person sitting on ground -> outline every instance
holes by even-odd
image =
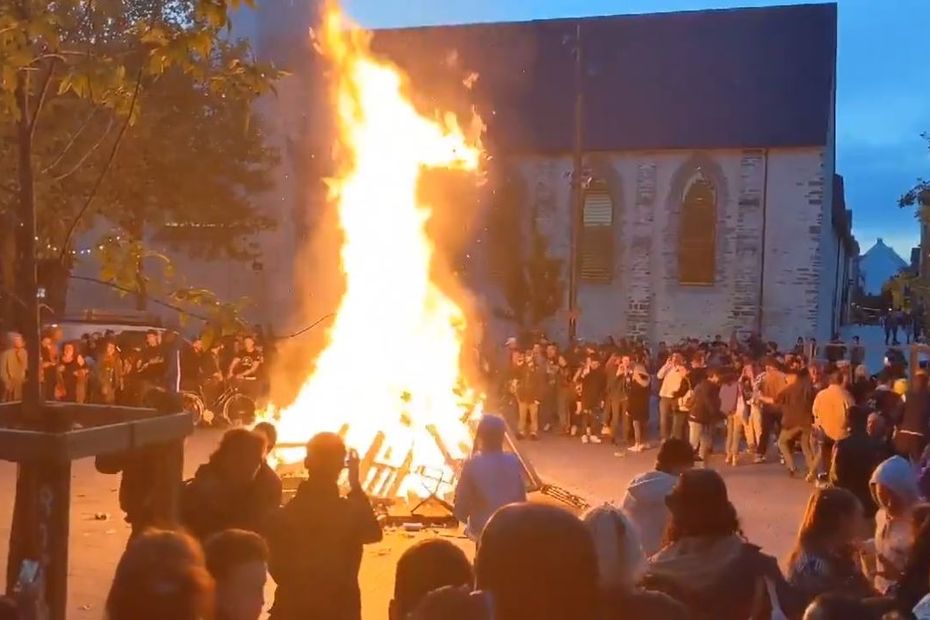
[[[506,425],[503,419],[492,415],[485,415],[481,420],[476,431],[475,452],[463,465],[455,492],[454,514],[466,527],[466,535],[477,541],[489,517],[498,509],[506,504],[526,501],[526,487],[523,478],[523,468],[516,454],[504,452],[503,448],[506,431]]]
[[[665,594],[639,589],[636,585],[645,566],[645,559],[635,527],[621,511],[607,504],[586,513],[582,520],[593,538],[598,559],[599,582],[603,604],[602,616],[605,620],[614,618],[625,620],[686,620],[689,616],[687,609],[680,603]]]
[[[435,538],[422,541],[407,549],[400,558],[396,567],[394,589],[394,596],[390,603],[388,616],[390,620],[406,620],[420,604],[427,594],[440,588],[448,586],[455,587],[470,586],[473,580],[473,575],[471,565],[463,551],[448,540]]]
[[[870,483],[871,477],[875,469],[884,459],[873,440],[867,434],[867,410],[857,405],[849,411],[849,435],[837,443],[834,450],[832,466],[830,472],[830,482],[836,487],[848,490],[858,499],[863,510],[863,515],[866,520],[874,525],[874,518],[877,507],[873,498]]]
[[[902,609],[912,610],[927,597],[926,612],[930,616],[930,605],[928,577],[930,577],[930,504],[923,503],[915,507],[912,514],[912,520],[913,542],[909,556],[901,576],[890,592]]]
[[[228,529],[239,529],[261,531],[275,506],[257,503],[256,498],[262,495],[256,488],[258,481],[257,476],[265,456],[265,439],[259,434],[243,428],[228,430],[207,463],[199,467],[193,479],[185,483],[181,496],[181,522],[193,535],[203,540],[215,533]]]
[[[637,529],[644,554],[649,557],[661,548],[663,536],[670,519],[670,513],[665,500],[677,483],[680,474],[694,467],[694,453],[689,444],[679,439],[672,438],[663,442],[659,450],[654,470],[635,477],[630,481],[620,507],[630,518]]]
[[[277,585],[274,603],[270,615],[271,620],[357,620],[362,616],[358,576],[362,555],[363,545],[378,542],[382,539],[381,527],[359,480],[359,457],[354,451],[348,454],[342,439],[334,433],[319,433],[307,443],[305,463],[309,478],[299,486],[294,498],[274,515],[267,536],[270,552],[270,572]],[[337,480],[345,467],[350,491],[345,497],[341,496]]]
[[[106,602],[106,619],[111,620],[205,620],[214,618],[214,583],[206,567],[203,552],[195,539],[184,533],[160,530],[148,530],[131,543],[119,561]]]
[[[806,605],[811,602],[822,593],[839,591],[865,598],[878,595],[862,572],[858,554],[858,546],[862,532],[862,508],[858,499],[852,492],[842,488],[817,489],[809,499],[798,534],[796,545],[789,558],[787,576],[788,582],[795,587]]]
[[[744,620],[748,618],[766,618],[777,609],[790,617],[798,615],[801,608],[792,589],[783,578],[775,559],[761,553],[760,547],[747,543],[741,533],[735,508],[729,500],[725,483],[718,473],[708,468],[683,472],[678,483],[666,500],[672,517],[667,529],[665,547],[651,558],[641,583],[643,587],[664,592],[685,605],[694,618],[720,620]]]
[[[871,490],[878,508],[875,519],[876,523],[874,549],[876,562],[874,580],[875,587],[882,594],[888,592],[901,576],[910,555],[913,539],[912,512],[919,499],[919,495],[916,475],[910,462],[899,456],[894,456],[881,463],[875,470],[870,481]]]
[[[477,547],[475,567],[477,589],[488,593],[493,619],[498,620],[592,620],[598,617],[598,565],[593,541],[581,521],[565,510],[549,505],[524,503],[508,505],[497,511],[487,523]]]
[[[264,589],[267,577],[268,548],[263,538],[256,533],[243,530],[227,530],[209,537],[204,546],[207,568],[215,582],[215,620],[259,620],[264,606]]]

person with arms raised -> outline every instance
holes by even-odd
[[[294,498],[274,515],[267,533],[270,555],[269,570],[277,585],[274,602],[270,615],[271,620],[358,620],[362,617],[358,575],[364,545],[382,540],[382,532],[375,514],[359,480],[359,458],[354,451],[348,455],[341,437],[332,433],[319,433],[307,443],[305,463],[309,476],[299,487]],[[338,482],[341,472],[347,466],[349,491],[344,497],[340,492]]]

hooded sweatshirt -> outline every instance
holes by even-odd
[[[779,607],[790,617],[795,617],[799,605],[795,595],[782,576],[775,560],[761,553],[758,547],[747,543],[737,535],[716,537],[685,537],[664,548],[651,558],[642,583],[646,587],[667,593],[686,605],[694,617],[718,620],[742,620],[751,616],[756,602],[756,592],[761,578],[767,578],[777,595]]]
[[[670,515],[664,500],[678,482],[678,477],[661,471],[652,471],[633,478],[630,482],[622,502],[622,509],[638,529],[644,554],[648,557],[656,553],[661,547],[662,540]]]
[[[885,563],[892,566],[902,572],[906,565],[913,539],[910,509],[906,514],[894,516],[889,514],[887,508],[879,503],[879,509],[876,514],[875,551],[878,558],[879,571]],[[907,460],[899,456],[895,456],[886,460],[877,467],[870,480],[873,496],[878,501],[875,486],[881,485],[889,489],[912,506],[919,497],[916,472]],[[875,587],[881,593],[887,592],[894,582],[882,576],[875,576]]]

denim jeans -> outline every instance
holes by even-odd
[[[708,424],[703,424],[689,420],[688,422],[690,433],[690,444],[700,458],[707,464],[707,460],[712,450],[714,425]]]
[[[687,441],[689,437],[689,425],[688,414],[689,413],[675,410],[673,414],[671,436],[684,441]]]
[[[742,416],[737,413],[727,416],[726,429],[726,434],[725,453],[728,458],[733,458],[738,456],[742,438],[745,431],[747,431],[745,422]]]
[[[659,400],[659,429],[660,441],[664,441],[672,436],[672,428],[674,412],[674,398],[662,397]]]
[[[796,470],[794,458],[791,448],[791,442],[796,439],[800,441],[802,453],[809,472],[813,472],[816,465],[816,461],[811,446],[811,429],[803,427],[797,427],[793,428],[782,428],[778,438],[778,446],[785,461],[786,466],[791,472]]]

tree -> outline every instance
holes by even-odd
[[[899,206],[903,208],[915,206],[925,206],[930,208],[930,180],[921,178],[917,182],[915,186],[903,194],[899,200]],[[927,142],[928,150],[930,150],[930,133],[923,133],[922,137]],[[924,214],[918,214],[921,218]]]
[[[164,284],[156,293],[177,298],[186,286],[163,257],[144,246],[149,232],[163,231],[162,239],[181,245],[193,255],[251,258],[254,254],[247,237],[273,224],[252,205],[253,195],[270,187],[270,171],[276,162],[276,153],[265,144],[262,125],[252,112],[253,99],[273,91],[273,83],[281,74],[272,67],[251,61],[247,44],[226,38],[230,10],[249,0],[25,0],[9,0],[0,5],[0,229],[0,288],[8,301],[30,295],[30,278],[18,278],[33,238],[48,274],[56,262],[65,279],[79,256],[74,242],[78,234],[104,222],[111,228],[95,245],[103,266],[100,279],[136,293],[142,306],[156,281]],[[163,265],[155,279],[147,276],[143,268],[152,258]],[[214,297],[207,312],[226,314]],[[201,231],[195,243],[188,243],[191,231]],[[209,299],[203,295],[188,295],[191,300]]]
[[[564,305],[564,284],[562,274],[562,261],[549,255],[547,239],[539,230],[534,219],[528,225],[522,216],[525,193],[520,183],[508,177],[496,191],[488,223],[490,261],[495,272],[501,277],[502,289],[508,308],[496,310],[498,314],[514,321],[525,329],[537,329],[542,322],[551,317]]]

